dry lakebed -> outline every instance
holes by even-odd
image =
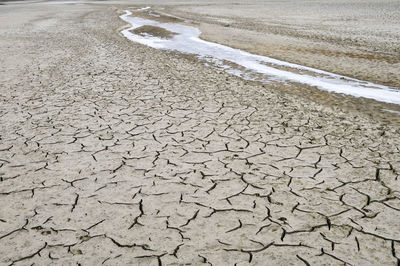
[[[400,265],[400,2],[387,0],[247,1],[117,1],[0,1],[0,265]]]

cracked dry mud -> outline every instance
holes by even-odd
[[[117,29],[125,24],[119,20],[117,11],[108,7],[92,6],[88,8],[69,6],[70,13],[63,13],[59,7],[51,7],[45,12],[32,8],[32,21],[11,34],[12,27],[1,29],[10,38],[1,41],[2,53],[8,54],[1,74],[0,135],[0,251],[1,265],[45,265],[51,263],[61,265],[148,265],[175,264],[214,265],[274,265],[278,264],[315,265],[398,265],[400,256],[400,147],[399,128],[393,124],[376,121],[366,115],[323,105],[234,77],[175,54],[158,51],[132,43],[120,36]],[[56,23],[48,14],[59,11]]]

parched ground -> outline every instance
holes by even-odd
[[[159,265],[163,264],[260,265],[341,265],[399,265],[400,255],[400,130],[397,124],[375,119],[355,111],[346,111],[279,91],[271,87],[248,82],[210,68],[187,58],[131,43],[118,34],[118,28],[125,24],[117,18],[118,10],[107,6],[58,5],[6,7],[0,9],[1,34],[0,51],[0,257],[0,265],[101,265]]]

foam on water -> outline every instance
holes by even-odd
[[[254,79],[249,72],[256,74],[262,74],[264,82],[273,81],[286,81],[295,82],[317,87],[322,90],[350,95],[357,97],[362,97],[374,99],[378,101],[396,104],[400,104],[400,90],[381,85],[344,76],[312,68],[286,62],[263,56],[252,54],[245,51],[206,41],[199,38],[201,32],[197,28],[189,26],[173,23],[164,23],[137,17],[132,17],[132,12],[126,10],[124,15],[119,16],[121,19],[129,23],[131,27],[120,32],[126,37],[135,42],[140,43],[158,49],[176,51],[189,54],[194,54],[210,63],[232,74],[249,79]],[[167,39],[149,35],[144,36],[132,33],[131,31],[144,25],[156,26],[175,33],[178,33],[171,38]],[[293,69],[294,72],[279,69],[276,67],[283,67]],[[241,69],[222,63],[229,62],[239,66]],[[296,73],[300,71],[306,71],[313,75]],[[147,10],[151,7],[147,7],[139,10]]]

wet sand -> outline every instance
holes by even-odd
[[[217,265],[308,264],[394,265],[399,262],[400,238],[399,222],[400,214],[400,129],[394,118],[396,114],[377,111],[384,106],[372,101],[323,93],[296,85],[275,84],[270,86],[244,80],[206,66],[192,57],[157,50],[131,42],[119,34],[126,24],[118,17],[128,5],[103,4],[95,5],[4,5],[0,7],[0,34],[8,38],[0,38],[0,138],[0,264],[112,265],[207,264]]]

